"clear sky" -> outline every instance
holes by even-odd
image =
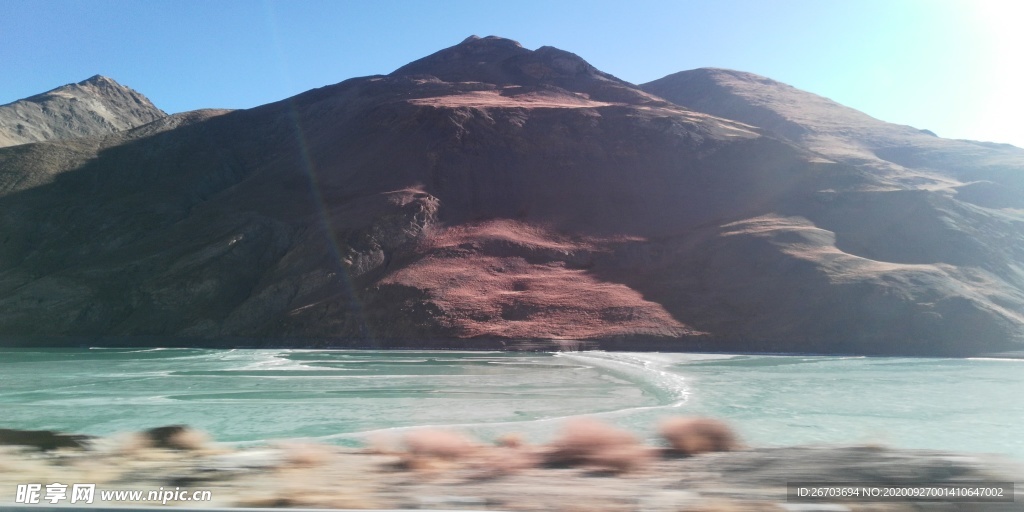
[[[318,1],[286,0],[0,0],[0,105],[100,73],[147,95],[157,106],[171,113],[205,107],[248,108],[357,76],[389,73],[403,64],[455,44],[472,34],[509,37],[532,49],[548,44],[577,54],[603,70],[633,83],[643,83],[679,71],[707,66],[731,68],[756,73],[820,94],[887,121],[930,129],[941,136],[1013,143],[1024,148],[1024,0],[704,0],[636,1],[484,0],[346,0]]]

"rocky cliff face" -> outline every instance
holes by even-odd
[[[383,76],[357,78],[247,111],[190,113],[116,135],[61,143],[32,144],[0,150],[4,194],[0,202],[0,335],[21,340],[45,336],[164,336],[216,340],[228,337],[305,340],[339,344],[412,346],[430,339],[465,348],[523,339],[624,349],[759,350],[960,355],[1017,348],[1024,339],[1024,276],[1016,267],[1024,249],[1019,210],[963,200],[956,187],[910,186],[894,178],[899,171],[839,157],[758,119],[717,117],[664,92],[645,91],[594,68],[576,55],[549,47],[531,51],[508,39],[475,37]],[[953,171],[906,167],[906,171],[960,181]],[[1021,180],[1011,164],[1003,170],[1009,180]]]
[[[0,147],[51,140],[104,135],[137,127],[167,116],[164,112],[153,105],[145,96],[106,77],[96,75],[82,82],[66,85],[42,94],[0,106]]]

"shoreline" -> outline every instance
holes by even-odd
[[[0,338],[0,349],[135,348],[252,349],[353,350],[461,351],[534,352],[571,352],[588,351],[688,353],[730,355],[830,357],[890,357],[1024,360],[1024,350],[993,352],[960,352],[948,354],[891,351],[885,352],[827,352],[805,351],[790,352],[774,350],[765,343],[755,343],[745,350],[740,343],[725,343],[702,336],[683,338],[661,338],[639,337],[593,340],[475,338],[413,339],[291,338],[207,338],[164,336],[118,336],[18,337],[4,336]],[[711,348],[712,344],[725,345]]]

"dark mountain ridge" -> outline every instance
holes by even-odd
[[[845,158],[770,122],[771,101],[750,116],[740,107],[731,120],[716,116],[715,101],[741,105],[748,97],[707,85],[714,94],[701,102],[639,88],[595,69],[575,54],[547,47],[531,51],[508,39],[474,37],[382,76],[357,78],[249,110],[188,113],[115,135],[0,149],[0,173],[10,185],[0,201],[0,332],[10,343],[89,337],[158,337],[224,344],[224,338],[338,346],[419,346],[432,341],[463,348],[582,346],[620,349],[801,351],[885,354],[960,355],[1016,349],[1024,339],[1024,275],[1016,268],[1024,249],[1019,211],[963,200],[959,171],[910,167],[884,160]],[[814,115],[798,120],[807,132],[822,129]],[[1013,163],[999,169],[1019,184]]]

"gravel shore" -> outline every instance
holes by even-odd
[[[949,510],[1024,511],[1024,470],[1015,462],[994,457],[865,446],[808,446],[757,448],[684,456],[659,448],[644,447],[644,457],[623,467],[590,462],[551,464],[552,446],[535,446],[512,442],[491,446],[475,444],[466,449],[417,450],[401,444],[355,449],[301,442],[280,442],[258,447],[232,448],[209,442],[193,431],[170,445],[137,434],[83,441],[83,448],[65,447],[45,450],[24,446],[0,446],[0,505],[16,503],[19,485],[42,484],[40,503],[45,504],[47,484],[96,484],[93,506],[162,505],[147,499],[150,490],[179,491],[179,496],[209,490],[210,501],[168,501],[168,506],[353,508],[362,509],[464,509],[520,511],[714,511],[769,510],[786,511]],[[787,484],[799,482],[862,482],[923,485],[982,482],[1019,482],[1014,502],[870,501],[862,497],[836,498],[819,503],[787,501]],[[145,496],[135,500],[102,500],[101,492],[113,490],[141,490]]]

